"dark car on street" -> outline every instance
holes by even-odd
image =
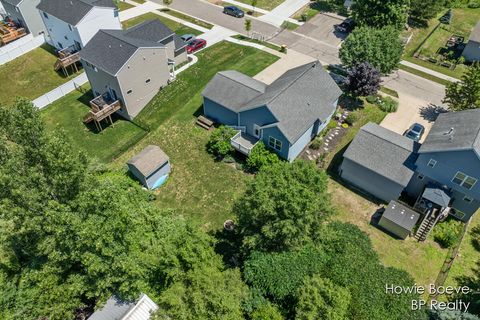
[[[425,131],[425,127],[420,124],[416,123],[412,124],[409,129],[405,132],[404,136],[413,140],[417,142],[419,142],[423,135]]]
[[[339,32],[346,33],[350,33],[355,27],[355,23],[353,19],[352,18],[348,18],[341,23],[337,25],[335,25],[335,29]]]
[[[188,54],[194,53],[195,52],[205,47],[206,47],[207,43],[206,40],[198,38],[197,38],[188,43],[188,44],[186,48]]]
[[[244,16],[244,11],[235,6],[228,6],[224,7],[223,13],[239,18],[245,17]]]

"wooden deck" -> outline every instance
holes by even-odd
[[[55,71],[62,69],[66,77],[67,75],[68,77],[68,67],[72,66],[74,72],[78,72],[78,67],[76,63],[80,61],[80,57],[79,52],[73,52],[68,49],[65,49],[58,52],[58,58],[54,66]]]
[[[20,27],[16,27],[13,23],[9,23],[1,22],[0,20],[0,45],[5,45],[13,41],[26,35],[27,33],[25,29]]]
[[[119,100],[114,100],[116,101],[110,100],[105,98],[105,95],[100,95],[90,101],[90,105],[91,109],[85,116],[83,120],[84,123],[89,123],[93,121],[98,131],[104,130],[101,124],[101,120],[108,119],[113,127],[113,121],[111,117],[112,114],[121,109],[121,104]]]

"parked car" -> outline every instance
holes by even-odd
[[[228,6],[224,7],[223,13],[239,18],[245,17],[244,16],[244,11],[235,6]]]
[[[352,18],[348,18],[341,23],[342,24],[335,25],[335,29],[339,32],[346,33],[350,33],[355,27],[355,23],[353,19]]]
[[[410,126],[410,127],[404,134],[404,136],[409,138],[413,140],[418,142],[422,137],[425,131],[425,129],[423,125],[416,123]]]
[[[205,47],[206,47],[207,43],[206,40],[198,38],[197,38],[188,43],[187,48],[186,46],[187,53],[191,54],[192,53],[197,51]]]
[[[191,42],[191,41],[196,39],[196,36],[192,34],[184,34],[186,35],[182,35],[181,38],[184,42],[188,43]]]

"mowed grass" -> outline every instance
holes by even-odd
[[[88,103],[92,98],[91,90],[84,94],[74,90],[73,92],[53,103],[41,111],[41,115],[45,122],[48,129],[52,131],[60,131],[70,140],[72,145],[75,149],[84,151],[89,156],[105,163],[111,161],[117,156],[145,136],[146,131],[132,123],[117,116],[114,117],[114,127],[104,121],[102,123],[104,130],[100,132],[95,131],[93,124],[86,126],[82,121],[84,117],[90,109]]]
[[[118,6],[119,11],[123,11],[134,7],[134,6],[128,3],[123,1],[119,1],[117,6]]]
[[[72,74],[68,77],[64,77],[63,74],[59,73],[54,70],[54,65],[57,59],[55,55],[52,47],[46,45],[31,51],[5,64],[0,66],[0,103],[5,104],[10,104],[19,96],[32,100],[54,89],[80,73]]]
[[[174,32],[179,35],[190,34],[199,35],[201,32],[195,29],[186,26],[170,19],[163,17],[149,11],[148,13],[141,15],[123,22],[122,23],[123,28],[126,29],[148,20],[157,19],[159,20]]]
[[[256,6],[256,7],[264,9],[270,11],[277,7],[277,6],[281,4],[286,0],[258,0]],[[247,5],[251,5],[251,0],[238,0],[238,1],[246,4]]]
[[[467,42],[473,28],[480,19],[480,9],[463,8],[452,9],[453,13],[453,17],[451,25],[442,25],[433,31],[439,22],[438,18],[444,14],[444,12],[440,13],[439,16],[430,20],[425,28],[414,29],[412,38],[405,48],[404,59],[411,62],[444,74],[453,77],[460,78],[467,69],[466,65],[459,65],[453,70],[425,61],[420,60],[412,57],[421,44],[423,46],[419,52],[422,56],[429,57],[435,56],[440,48],[445,47],[447,41],[451,35],[459,35],[465,37],[465,43]],[[426,41],[422,44],[426,38]]]
[[[164,208],[172,208],[178,213],[192,218],[209,230],[221,228],[224,221],[231,217],[231,207],[234,201],[243,191],[250,176],[225,163],[215,161],[211,155],[207,153],[205,147],[211,133],[195,125],[195,119],[201,111],[202,101],[201,92],[218,70],[237,70],[251,76],[255,75],[278,59],[272,55],[256,49],[226,42],[222,42],[198,53],[199,61],[178,76],[176,81],[160,92],[135,120],[151,128],[150,134],[111,165],[115,169],[122,169],[128,159],[149,144],[159,145],[169,156],[172,166],[172,172],[167,183],[156,192],[158,206]]]
[[[480,247],[476,246],[474,240],[480,241],[480,234],[475,232],[479,232],[480,228],[480,214],[478,211],[472,218],[471,222],[460,247],[459,253],[450,271],[445,285],[459,286],[464,285],[461,280],[461,277],[469,277],[474,275],[474,270],[478,267],[477,264],[480,260]]]

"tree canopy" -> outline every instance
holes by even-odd
[[[443,102],[448,104],[451,111],[458,111],[470,109],[475,109],[480,107],[480,63],[476,62],[470,67],[468,69],[462,77],[462,80],[458,82],[451,82],[446,85],[446,94]]]
[[[365,26],[377,28],[382,28],[386,26],[391,26],[400,31],[406,25],[408,12],[410,5],[410,0],[391,0],[387,1],[371,0],[355,0],[351,8],[353,17],[356,23],[361,26]]]
[[[243,248],[246,253],[251,250],[266,251],[280,251],[302,246],[319,236],[321,223],[333,212],[327,190],[327,177],[325,173],[317,168],[314,164],[301,161],[297,161],[292,164],[284,162],[263,166],[253,181],[248,185],[244,195],[235,203],[234,210],[238,218],[238,229],[243,241]]]
[[[354,66],[349,70],[347,78],[345,84],[349,92],[353,93],[356,96],[364,96],[375,95],[380,88],[381,78],[380,72],[373,66],[368,62],[364,62],[358,64]]]
[[[410,17],[420,22],[426,23],[429,19],[433,18],[445,7],[446,1],[442,0],[411,0],[410,9]]]
[[[347,68],[351,68],[360,63],[368,62],[385,75],[390,73],[397,68],[398,63],[400,62],[403,49],[403,44],[399,36],[399,32],[392,27],[384,27],[379,29],[368,27],[360,27],[353,30],[342,45],[339,53],[342,62]]]

